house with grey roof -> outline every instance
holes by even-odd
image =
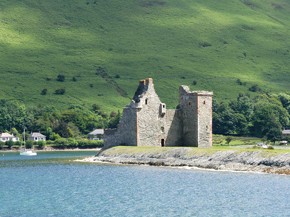
[[[28,140],[29,140],[37,142],[40,141],[46,141],[46,136],[42,134],[39,132],[33,132],[29,135]]]
[[[287,130],[283,130],[282,133],[282,137],[285,138],[290,138],[290,131],[288,128]]]
[[[96,129],[94,130],[88,134],[88,138],[91,140],[102,140],[103,138],[104,133],[104,129]]]

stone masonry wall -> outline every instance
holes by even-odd
[[[211,93],[205,93],[207,92],[198,94],[198,106],[197,104],[198,110],[197,108],[198,124],[197,122],[198,129],[197,127],[198,133],[197,137],[198,139],[198,146],[201,147],[205,147],[212,146],[212,97]]]
[[[127,108],[124,108],[122,117],[118,125],[118,129],[109,129],[105,130],[104,140],[105,142],[104,146],[107,148],[108,147],[124,144],[132,146],[136,145],[137,140],[137,136],[136,131],[137,133],[137,129],[136,122],[137,124],[136,115],[136,109],[129,106],[125,107]]]
[[[184,144],[187,146],[198,146],[197,133],[197,99],[195,94],[190,92],[189,88],[186,86],[181,86],[179,90],[180,94],[180,109],[182,113],[182,117],[183,135]]]
[[[116,130],[105,130],[105,134],[104,138],[105,142],[105,147],[108,147],[122,144],[142,146],[193,146],[208,147],[212,145],[212,92],[198,91],[191,92],[188,86],[181,86],[179,89],[180,98],[179,99],[179,109],[166,109],[166,105],[160,101],[160,100],[154,89],[153,79],[149,78],[141,80],[131,103],[123,111],[123,115]]]
[[[172,109],[170,109],[166,111],[166,115],[165,120],[166,120],[165,129],[165,138],[166,138],[165,142],[165,146],[182,146],[184,143],[182,136],[183,129],[182,128],[182,123],[181,114],[180,110]]]
[[[137,146],[160,146],[162,137],[165,139],[164,129],[165,125],[165,120],[164,115],[161,115],[160,110],[161,102],[158,96],[155,91],[153,81],[148,79],[147,84],[146,92],[139,98],[141,106],[137,113],[137,133],[138,137]]]
[[[212,92],[202,91],[192,91],[186,86],[180,86],[180,106],[182,113],[183,136],[185,145],[189,146],[208,147],[212,146]]]

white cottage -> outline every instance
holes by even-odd
[[[35,141],[35,142],[42,141],[46,141],[46,136],[38,132],[32,132],[29,137],[28,140]]]
[[[290,137],[290,131],[288,128],[287,130],[283,130],[282,132],[282,136],[286,137]]]
[[[0,136],[0,140],[1,142],[12,141],[14,142],[19,141],[19,138],[15,136],[12,134],[12,135],[8,133],[1,133]]]
[[[88,138],[91,140],[99,140],[103,139],[104,131],[104,129],[96,129],[94,130],[88,134]]]

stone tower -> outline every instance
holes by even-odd
[[[180,95],[179,101],[180,109],[182,112],[182,116],[183,140],[184,144],[188,146],[192,146],[205,147],[212,146],[212,97],[213,93],[205,91],[190,91],[188,86],[181,85],[179,89],[179,97]]]
[[[124,108],[122,118],[117,128],[105,130],[105,134],[104,138],[106,147],[118,145],[149,146],[189,146],[208,147],[212,145],[212,92],[200,91],[195,91],[191,92],[187,86],[181,86],[179,90],[179,109],[167,109],[165,104],[161,102],[155,91],[152,77],[147,79],[141,80],[132,100],[130,104]]]

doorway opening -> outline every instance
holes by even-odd
[[[161,147],[164,147],[165,144],[165,140],[163,139],[161,139]]]

